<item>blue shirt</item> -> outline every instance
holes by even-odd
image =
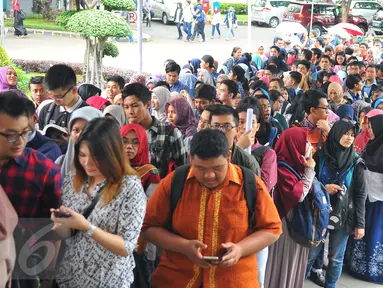
[[[185,90],[190,94],[190,90],[187,86],[183,84],[178,80],[171,86],[170,87],[170,92],[177,92],[179,93],[180,91]]]
[[[377,81],[375,79],[374,82],[369,86],[367,86],[367,81],[366,81],[362,84],[364,85],[363,90],[369,97],[371,96],[370,93],[371,93],[371,89],[373,85],[377,85]]]
[[[46,156],[47,158],[52,160],[53,162],[57,161],[55,160],[62,155],[62,152],[59,146],[53,141],[44,136],[37,131],[34,133],[36,133],[34,137],[27,143],[26,147],[30,148],[39,152]]]

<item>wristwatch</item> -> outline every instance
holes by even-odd
[[[85,234],[89,237],[91,238],[95,231],[97,227],[95,225],[91,224],[91,228],[90,226],[89,230],[85,231]]]

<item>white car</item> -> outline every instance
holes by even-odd
[[[366,0],[364,1],[352,1],[351,4],[349,11],[349,14],[357,16],[363,16],[367,21],[369,24],[372,20],[373,16],[382,5],[380,4],[376,1],[370,1]]]
[[[290,2],[289,0],[256,0],[252,8],[252,14],[251,18],[252,22],[255,22],[261,24],[266,24],[273,28],[277,27],[283,20],[283,14],[286,8]]]
[[[161,19],[164,25],[165,24],[166,25],[170,23],[170,22],[174,22],[175,12],[177,8],[177,2],[181,2],[182,3],[184,1],[176,0],[155,0],[151,3],[153,3],[154,19]],[[183,5],[185,5],[184,2]]]

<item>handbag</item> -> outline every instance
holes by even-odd
[[[27,18],[25,12],[22,10],[20,10],[20,14],[19,12],[20,18],[21,20],[25,20]]]

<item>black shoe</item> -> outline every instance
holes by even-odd
[[[182,40],[184,38],[181,36],[176,39],[178,40]]]
[[[316,284],[322,287],[326,286],[325,285],[325,276],[323,272],[324,271],[319,272],[315,272],[311,271],[310,276],[310,280]]]

